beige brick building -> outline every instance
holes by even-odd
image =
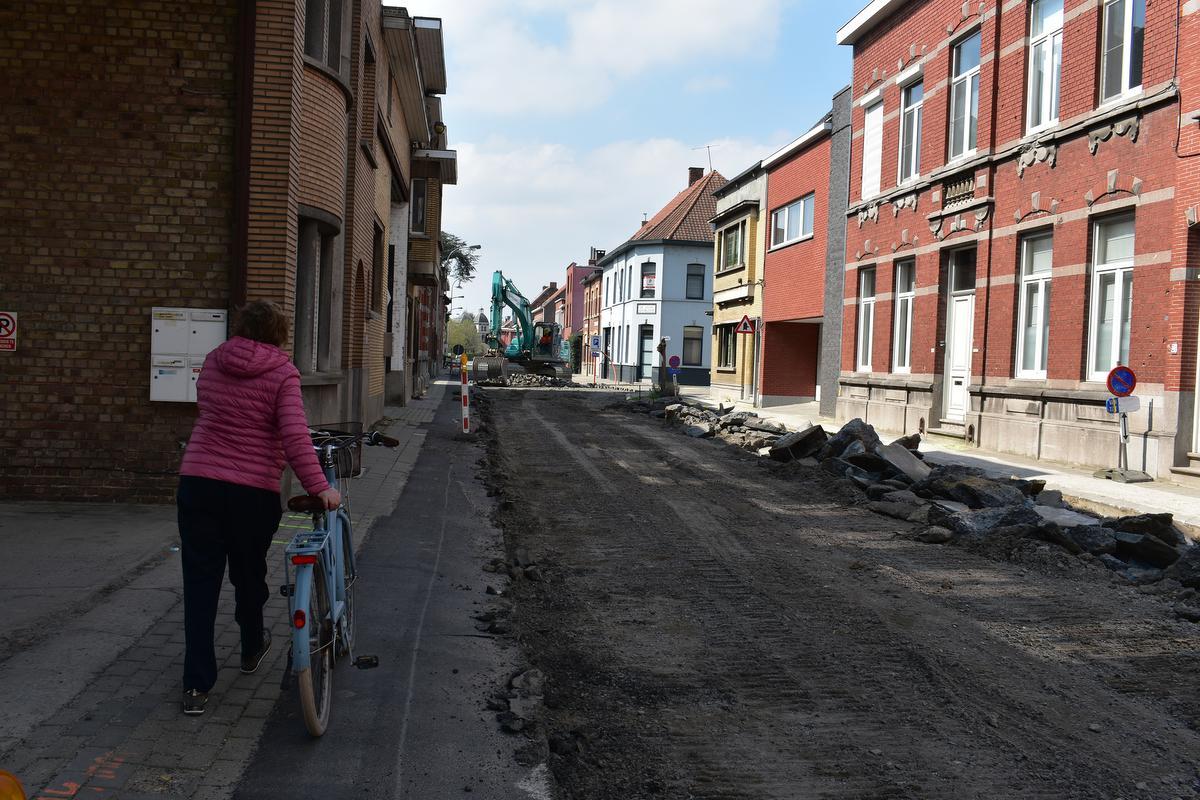
[[[8,456],[0,467],[0,496],[167,500],[195,414],[195,403],[151,401],[152,308],[232,310],[247,299],[278,299],[296,316],[292,347],[312,421],[375,421],[389,396],[397,402],[421,389],[441,350],[445,283],[438,267],[442,187],[457,180],[437,95],[446,92],[441,22],[370,2],[335,0],[263,0],[250,7],[229,0],[83,2],[70,5],[36,1],[0,11],[0,102],[0,164],[6,180],[0,199],[0,311],[15,312],[20,322],[16,350],[0,353],[0,441]]]

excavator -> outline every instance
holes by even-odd
[[[492,309],[489,331],[484,338],[489,350],[485,356],[475,358],[473,365],[474,381],[493,380],[507,381],[509,371],[521,371],[533,374],[569,380],[572,376],[569,361],[569,343],[563,341],[561,325],[550,321],[533,322],[531,304],[508,278],[497,269],[492,279]],[[505,305],[511,310],[517,333],[505,348],[501,338],[501,322]]]

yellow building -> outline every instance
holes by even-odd
[[[713,337],[710,394],[713,399],[758,406],[761,339],[758,331],[762,310],[762,283],[764,256],[766,248],[766,175],[760,163],[756,163],[713,193],[717,201],[717,212],[711,221],[714,231]],[[755,328],[753,333],[738,333],[739,326],[747,316]]]

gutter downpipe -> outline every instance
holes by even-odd
[[[247,289],[251,154],[256,25],[256,3],[252,0],[240,0],[235,59],[236,92],[235,99],[233,230],[229,275],[230,305],[234,308],[244,305],[247,298]]]
[[[992,299],[992,279],[995,213],[988,215],[987,243],[988,247],[985,284],[986,300],[984,304],[984,327],[982,341],[982,366],[979,378],[980,386],[986,386],[989,352],[988,345]],[[998,110],[1000,57],[1001,3],[995,6],[993,43],[991,109],[991,124],[989,134],[989,145],[994,151]],[[981,394],[981,407],[972,443],[978,448],[980,444],[983,414],[982,393]],[[989,191],[993,190],[996,170],[995,163],[989,160],[987,171]],[[968,387],[968,403],[970,394]]]

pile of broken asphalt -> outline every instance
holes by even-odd
[[[1107,518],[1084,514],[1070,507],[1059,492],[1045,489],[1044,481],[993,477],[978,469],[956,465],[928,465],[919,449],[920,435],[914,434],[884,445],[872,425],[855,418],[831,435],[819,424],[791,432],[784,425],[759,418],[756,412],[713,410],[671,399],[617,402],[611,407],[651,415],[691,437],[715,439],[763,457],[764,463],[797,480],[828,482],[832,478],[835,498],[912,524],[899,534],[926,543],[966,546],[998,559],[1024,560],[1035,554],[1066,557],[1106,568],[1114,579],[1134,584],[1172,604],[1176,616],[1200,624],[1200,547],[1189,542],[1168,514],[1146,514]]]

